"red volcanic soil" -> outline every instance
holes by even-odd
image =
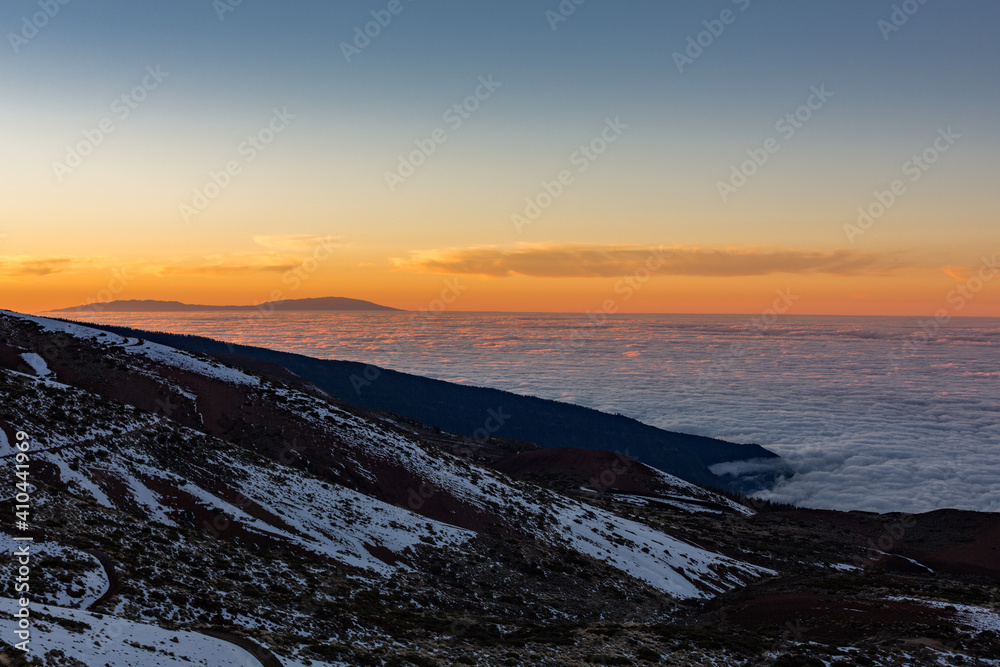
[[[882,600],[869,600],[832,595],[790,593],[760,596],[731,606],[725,612],[727,621],[750,631],[792,635],[797,641],[844,642],[855,641],[862,637],[882,635],[890,625],[905,632],[906,626],[913,626],[913,630],[931,627],[946,629],[955,627],[954,611],[944,609],[934,609],[915,602]]]
[[[600,490],[616,490],[627,493],[646,495],[655,495],[659,488],[660,475],[645,465],[627,456],[613,452],[566,448],[547,448],[516,454],[493,465],[497,470],[517,479],[531,479],[536,477],[565,478],[565,482]]]
[[[0,340],[0,366],[23,373],[31,375],[35,374],[31,368],[23,359],[20,354],[29,351],[10,346],[6,341]]]
[[[833,529],[845,530],[855,537],[858,544],[868,547],[866,566],[893,572],[929,575],[928,571],[1000,581],[1000,514],[953,510],[939,510],[921,514],[875,514],[863,512],[841,512],[826,510],[797,509],[770,514],[775,517],[812,524],[827,524]],[[916,565],[907,558],[924,566]]]
[[[952,510],[939,510],[915,516],[913,542],[904,538],[898,552],[922,563],[935,570],[958,574],[985,576],[1000,581],[1000,515]],[[930,532],[936,533],[937,539],[931,538]]]

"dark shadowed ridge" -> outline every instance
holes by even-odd
[[[82,305],[48,311],[54,313],[67,312],[239,312],[258,311],[266,313],[276,311],[314,311],[337,310],[378,311],[398,311],[401,310],[362,300],[342,297],[320,297],[299,299],[272,301],[256,305],[227,305],[223,306],[188,304],[176,301],[146,300],[120,300],[99,304]]]
[[[616,451],[692,483],[746,493],[774,482],[774,475],[740,480],[713,474],[708,466],[729,461],[769,458],[780,464],[780,457],[761,446],[732,443],[708,437],[666,431],[625,416],[609,414],[590,408],[488,388],[461,385],[349,361],[327,360],[256,347],[232,344],[198,336],[152,332],[123,327],[87,324],[92,327],[127,336],[139,337],[180,349],[213,355],[231,364],[240,365],[239,357],[277,364],[306,379],[333,396],[355,406],[386,411],[458,434],[481,439],[488,436],[536,443],[540,446]]]

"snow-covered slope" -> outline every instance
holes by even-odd
[[[138,623],[117,617],[97,614],[50,605],[34,607],[29,648],[31,655],[43,655],[58,651],[63,661],[54,664],[68,664],[66,656],[89,667],[175,667],[182,665],[213,667],[263,667],[262,663],[246,650],[226,641],[194,632],[168,630],[149,624]],[[17,601],[0,597],[0,631],[5,638],[14,638],[18,623],[14,615],[18,609]]]
[[[38,601],[67,607],[87,609],[109,590],[109,582],[104,569],[96,557],[78,549],[50,542],[36,540],[30,543],[31,558],[36,565],[34,572],[35,585],[32,594]],[[15,597],[13,585],[19,563],[16,559],[10,558],[0,562],[0,580],[3,584],[2,596]],[[12,554],[26,543],[16,541],[7,533],[0,533],[0,548],[6,554]]]
[[[259,384],[259,379],[241,371],[219,363],[215,363],[183,351],[147,341],[123,337],[80,325],[62,321],[20,314],[0,309],[0,314],[16,317],[36,324],[45,332],[65,335],[99,344],[103,348],[117,348],[133,355],[140,356],[152,361],[162,363],[178,369],[189,371],[228,382],[255,386]],[[24,359],[41,375],[48,375],[47,364],[38,354],[29,353],[33,360]]]
[[[264,457],[241,449],[214,451],[210,468],[225,475],[206,475],[205,466],[176,457],[164,457],[125,440],[113,446],[102,443],[110,431],[87,431],[79,439],[51,433],[38,441],[36,457],[57,468],[60,481],[88,494],[109,508],[140,513],[153,522],[177,526],[182,512],[220,512],[252,537],[283,540],[350,565],[384,573],[409,565],[406,550],[421,543],[455,550],[474,536],[475,532],[395,506],[365,494],[300,473],[293,475]],[[541,540],[559,542],[601,560],[668,593],[681,597],[704,597],[769,572],[686,544],[661,532],[545,490],[516,485],[493,471],[479,468],[448,454],[428,451],[397,433],[385,431],[357,416],[303,394],[292,394],[292,409],[314,425],[319,437],[337,430],[343,439],[341,456],[369,482],[377,485],[377,469],[405,469],[419,482],[424,495],[443,497],[506,519]],[[131,434],[158,427],[158,420],[134,410],[125,414],[115,428]],[[42,379],[24,379],[35,386],[41,403],[52,389]],[[193,440],[202,436],[192,429],[181,429],[184,436]],[[72,464],[88,452],[95,461]],[[382,548],[393,552],[387,564]],[[65,395],[73,389],[58,389]]]
[[[650,467],[650,472],[664,485],[666,499],[675,501],[691,511],[707,511],[702,504],[707,501],[714,504],[718,503],[730,510],[746,516],[752,516],[755,512],[748,507],[716,493],[712,493],[704,489],[670,474]]]
[[[73,471],[66,460],[79,454],[72,446],[61,450],[40,453],[38,458],[58,466],[62,480],[87,490],[106,507],[138,510],[157,523],[179,527],[190,504],[225,515],[226,524],[235,523],[256,537],[283,541],[352,566],[388,574],[401,567],[407,568],[405,550],[432,539],[443,548],[457,548],[474,536],[473,532],[434,521],[346,488],[305,476],[292,476],[265,459],[242,452],[218,452],[212,466],[227,472],[224,484],[203,475],[196,467],[174,466],[165,469],[163,463],[136,449],[119,447],[115,451],[101,450],[99,463]],[[391,565],[374,556],[366,546],[387,549],[395,555]],[[103,491],[109,486],[116,488],[113,498]],[[100,485],[92,480],[97,475]]]
[[[705,550],[639,523],[625,519],[601,509],[586,507],[574,502],[553,500],[559,533],[575,549],[607,563],[665,592],[678,597],[707,597],[740,585],[750,578],[775,573],[767,569],[749,565]]]

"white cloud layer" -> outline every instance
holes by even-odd
[[[955,318],[894,368],[892,357],[920,329],[919,318],[783,317],[764,330],[746,329],[747,317],[690,315],[611,317],[600,326],[584,315],[447,313],[414,321],[410,313],[382,315],[376,328],[367,317],[347,314],[296,316],[274,321],[265,332],[240,319],[171,318],[170,324],[148,318],[137,325],[152,328],[175,328],[220,339],[268,346],[318,357],[357,360],[424,375],[582,404],[611,412],[620,412],[662,428],[763,445],[782,455],[796,474],[763,497],[818,508],[919,512],[945,507],[1000,512],[1000,319]],[[733,356],[732,344],[741,341],[743,351]]]

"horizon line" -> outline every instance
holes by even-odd
[[[432,318],[453,314],[498,314],[521,315],[595,315],[602,314],[609,318],[639,316],[731,316],[758,317],[768,314],[766,310],[759,312],[669,312],[663,311],[608,314],[601,311],[533,311],[483,310],[449,310],[445,311],[413,310],[394,308],[392,310],[336,309],[330,310],[308,309],[289,309],[270,312],[268,316],[284,313],[364,313],[370,315],[426,314]],[[827,313],[780,314],[781,319],[804,317],[873,318],[934,318],[935,314],[885,315]],[[198,311],[170,310],[155,311],[59,312],[62,317],[46,319],[69,319],[65,316],[76,314],[107,315],[149,315],[187,313],[198,315]],[[948,319],[1000,319],[999,315],[950,315]],[[60,311],[54,310],[44,310],[24,313],[35,316],[44,316]],[[225,306],[218,306],[219,311],[200,311],[203,312],[224,312]],[[239,312],[229,312],[237,317]],[[254,308],[255,305],[239,307]],[[15,313],[20,311],[5,309]]]

